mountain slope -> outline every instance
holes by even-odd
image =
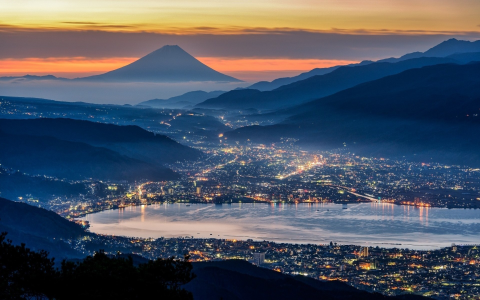
[[[337,69],[342,66],[333,66],[335,67],[323,68],[316,68],[311,70],[307,72],[302,73],[296,76],[290,77],[279,78],[274,80],[270,82],[266,81],[261,81],[254,84],[246,88],[253,89],[263,91],[270,91],[285,85],[292,83],[309,78],[313,76],[320,75],[324,75],[333,71]]]
[[[453,38],[439,44],[424,52],[416,52],[407,54],[399,58],[390,58],[381,60],[378,62],[397,62],[409,59],[423,57],[446,57],[451,55],[463,53],[467,53],[480,52],[480,40],[472,42],[469,41],[459,40]]]
[[[480,155],[477,150],[480,145],[480,141],[471,137],[477,136],[480,131],[480,88],[480,63],[473,63],[466,65],[436,65],[407,71],[363,84],[291,109],[292,117],[277,125],[261,127],[261,126],[241,128],[225,134],[232,141],[247,139],[264,142],[277,140],[281,137],[292,137],[300,139],[301,144],[319,149],[329,149],[343,147],[344,143],[356,152],[379,156],[404,156],[461,164],[480,166]]]
[[[115,70],[100,75],[96,75],[77,79],[78,80],[99,81],[154,82],[178,82],[201,81],[237,82],[241,81],[216,71],[205,65],[176,45],[167,45],[145,56],[130,64]]]
[[[144,105],[149,106],[155,108],[182,108],[186,106],[193,105],[197,104],[204,101],[208,99],[217,97],[226,92],[223,91],[214,91],[210,92],[200,91],[191,91],[193,92],[188,92],[184,94],[166,99],[154,99],[146,101],[141,102],[136,105]]]
[[[43,177],[45,176],[29,176],[17,171],[9,171],[0,167],[0,197],[4,197],[10,199],[17,199],[17,197],[31,197],[41,202],[45,202],[56,197],[73,197],[76,195],[89,193],[84,183],[72,183]]]
[[[245,96],[241,95],[241,91],[233,91],[223,94],[219,97],[207,100],[197,105],[197,107],[208,108],[219,108],[238,109],[253,108],[269,110],[293,106],[316,99],[327,96],[362,83],[399,73],[409,69],[418,68],[425,66],[447,63],[455,63],[456,61],[450,58],[417,58],[394,63],[374,63],[362,66],[346,67],[342,67],[332,72],[325,75],[311,77],[307,79],[283,86],[272,91],[252,93]]]
[[[80,180],[88,178],[103,180],[127,180],[131,181],[144,179],[157,180],[164,180],[178,178],[174,172],[160,165],[148,163],[122,155],[106,148],[96,147],[83,143],[60,140],[55,137],[14,134],[6,134],[0,130],[0,138],[2,142],[0,149],[0,163],[4,166],[32,174],[39,174],[74,180]]]
[[[24,243],[33,250],[48,250],[54,257],[61,258],[66,256],[71,257],[81,257],[82,255],[71,249],[72,248],[61,240],[74,239],[87,234],[80,226],[61,217],[55,213],[44,209],[31,206],[27,204],[14,202],[0,197],[0,231],[8,231],[7,238],[12,240],[16,244]]]
[[[107,148],[132,158],[141,160],[152,163],[161,164],[184,160],[193,160],[202,156],[201,152],[180,144],[173,140],[163,135],[156,135],[137,126],[123,126],[62,118],[54,119],[42,118],[40,119],[0,119],[0,130],[6,133],[11,134],[37,136],[48,136],[67,141],[85,143],[97,147]]]

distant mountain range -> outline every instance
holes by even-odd
[[[332,149],[346,146],[353,151],[378,157],[385,156],[406,157],[417,160],[442,162],[480,166],[479,140],[475,138],[480,130],[480,63],[471,63],[466,65],[446,64],[429,66],[408,70],[401,73],[365,83],[323,98],[291,108],[281,113],[292,116],[278,125],[244,127],[224,134],[231,141],[249,140],[264,143],[278,141],[282,136],[299,139],[299,143],[306,147],[310,146],[316,149]]]
[[[252,89],[262,91],[270,91],[280,87],[286,85],[299,81],[318,75],[324,75],[329,73],[341,67],[341,65],[337,66],[326,68],[316,68],[293,77],[289,77],[279,78],[274,80],[270,82],[266,81],[261,81],[247,87],[247,89]]]
[[[480,60],[480,52],[468,56],[460,55],[461,61],[456,60],[457,55],[452,55],[445,58],[433,58],[427,57],[405,60],[394,63],[384,62],[373,63],[364,65],[341,67],[325,75],[318,75],[280,87],[272,91],[267,91],[263,92],[250,89],[236,90],[223,94],[216,98],[207,100],[197,105],[196,107],[203,108],[238,109],[243,109],[252,108],[266,110],[271,110],[290,107],[316,99],[327,96],[356,85],[387,76],[397,74],[406,70],[425,66],[448,63],[463,63],[467,60]]]
[[[228,76],[216,71],[205,65],[176,45],[165,46],[145,56],[130,64],[115,70],[100,75],[96,75],[77,79],[86,81],[115,82],[179,82],[202,81],[229,82],[241,82],[238,79]]]
[[[138,103],[137,106],[147,106],[155,108],[170,108],[174,109],[179,108],[191,107],[208,99],[215,98],[226,92],[224,91],[214,91],[210,92],[200,91],[192,91],[184,94],[166,99],[154,99]]]
[[[178,177],[174,172],[162,166],[166,163],[189,159],[196,159],[202,156],[200,151],[184,146],[163,135],[156,135],[137,126],[123,126],[68,119],[43,119],[0,119],[0,134],[3,144],[0,150],[0,163],[8,167],[17,169],[32,174],[44,174],[61,178],[76,179],[92,178],[97,179],[126,180],[153,179],[158,180],[172,179]]]
[[[343,66],[341,65],[325,68],[316,68],[309,71],[293,77],[278,78],[270,82],[266,81],[261,81],[254,84],[248,87],[248,89],[254,89],[262,91],[270,91],[280,87],[286,85],[309,78],[314,76],[327,74]],[[369,64],[374,62],[371,61],[366,61],[356,64],[344,65],[347,66],[353,66],[364,65]]]
[[[454,54],[465,53],[480,52],[480,40],[473,42],[454,39],[445,41],[424,52],[417,52],[406,54],[399,58],[390,58],[378,60],[377,62],[388,62],[393,63],[409,59],[424,57],[446,57]],[[318,75],[325,75],[337,69],[342,66],[333,66],[335,67],[323,68],[316,68],[312,70],[293,77],[282,78],[276,79],[270,82],[262,81],[254,84],[248,87],[250,89],[256,89],[262,91],[271,91],[283,85],[285,85],[312,77]],[[367,64],[374,63],[374,61],[362,61],[361,63],[348,65],[351,66],[365,65]]]
[[[458,40],[453,38],[439,44],[428,50],[424,52],[417,52],[411,53],[404,55],[399,58],[391,58],[379,60],[378,62],[396,62],[414,58],[427,57],[445,57],[456,54],[463,53],[469,53],[480,52],[480,40],[471,42],[470,41]]]
[[[66,81],[70,80],[70,79],[58,77],[51,75],[40,76],[34,75],[25,75],[23,76],[12,76],[0,77],[0,81],[20,80],[28,81],[33,80],[62,80]]]

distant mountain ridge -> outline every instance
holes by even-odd
[[[409,59],[424,57],[445,57],[456,54],[465,53],[480,52],[480,40],[473,42],[454,39],[450,39],[439,44],[424,52],[415,52],[404,55],[399,58],[392,58],[382,59],[375,61],[363,61],[357,64],[346,65],[349,66],[353,66],[364,65],[376,62],[388,62],[393,63]],[[343,66],[333,66],[335,67],[323,68],[316,68],[312,70],[293,77],[281,78],[276,79],[270,82],[262,81],[256,83],[248,87],[250,89],[256,89],[262,91],[271,91],[283,85],[285,85],[312,77],[318,75],[325,75]]]
[[[236,90],[223,94],[216,98],[207,100],[195,106],[200,108],[243,109],[251,108],[269,110],[291,107],[333,94],[356,85],[387,76],[397,74],[409,69],[419,68],[431,65],[450,63],[463,63],[469,60],[480,60],[480,52],[467,57],[463,56],[461,62],[455,60],[456,54],[445,58],[435,58],[425,57],[405,60],[394,63],[384,62],[373,63],[364,65],[341,67],[325,75],[318,75],[280,87],[274,90],[261,92],[257,90]]]
[[[224,91],[214,91],[210,92],[200,91],[192,91],[181,95],[172,97],[167,99],[154,99],[146,101],[141,102],[136,105],[141,106],[149,106],[155,108],[183,108],[187,106],[192,106],[211,98],[215,98],[226,92]]]
[[[380,60],[377,62],[396,62],[414,58],[425,57],[446,57],[457,54],[463,53],[467,53],[480,52],[480,40],[475,41],[471,42],[469,41],[459,40],[452,38],[437,45],[424,52],[415,52],[407,54],[398,58],[389,58]]]
[[[253,89],[261,91],[270,91],[285,85],[302,80],[318,75],[324,75],[329,73],[337,69],[342,66],[338,65],[340,66],[335,66],[327,68],[316,68],[293,77],[289,77],[279,78],[274,80],[270,82],[266,81],[261,81],[247,87],[247,89]]]
[[[241,82],[237,79],[223,74],[205,65],[176,45],[168,45],[150,53],[130,64],[120,68],[103,74],[80,78],[75,80],[89,81],[110,82],[179,82],[202,81],[229,82]]]
[[[1,82],[2,81],[17,80],[59,80],[66,81],[71,80],[67,78],[57,77],[53,75],[46,75],[42,76],[36,75],[25,75],[23,76],[12,76],[0,77]]]

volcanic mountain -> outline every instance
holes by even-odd
[[[230,82],[241,82],[238,79],[228,76],[216,71],[202,63],[178,46],[176,45],[167,45],[145,56],[130,64],[115,70],[103,74],[75,79],[78,80],[113,82],[178,82],[201,81]]]

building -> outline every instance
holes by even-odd
[[[253,263],[257,265],[259,265],[264,264],[265,260],[265,253],[253,253],[253,257],[254,259]]]
[[[363,247],[360,249],[359,256],[360,257],[368,257],[369,255],[369,251],[368,247]]]

